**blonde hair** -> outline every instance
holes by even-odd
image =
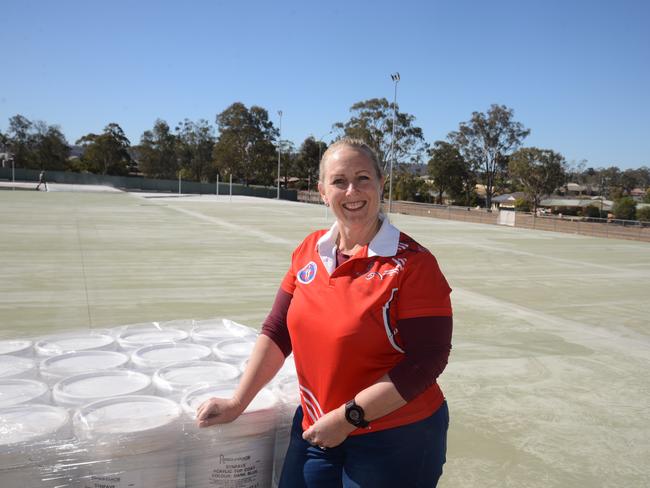
[[[381,166],[376,152],[363,140],[353,138],[345,137],[333,143],[329,146],[323,155],[319,164],[319,181],[323,182],[325,171],[325,162],[334,152],[343,147],[348,147],[362,153],[373,163],[377,176],[380,180],[383,176]]]

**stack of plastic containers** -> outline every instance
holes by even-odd
[[[178,404],[170,400],[153,396],[125,396],[97,401],[79,408],[74,417],[74,430],[80,445],[88,448],[82,450],[83,456],[80,477],[81,487],[86,488],[111,487],[120,488],[177,488],[178,470],[178,448],[180,444],[182,433],[180,420],[181,410]]]
[[[272,486],[274,467],[278,471],[286,450],[288,426],[297,402],[298,390],[293,360],[289,358],[269,389],[263,389],[240,418],[231,423],[200,429],[195,425],[196,408],[209,397],[230,397],[239,382],[242,366],[248,359],[258,335],[255,330],[227,319],[213,319],[198,322],[190,320],[122,326],[106,330],[77,331],[37,338],[0,340],[0,488],[259,488]]]
[[[184,447],[185,459],[185,486],[195,488],[210,488],[215,486],[251,488],[271,486],[275,437],[276,418],[278,405],[275,395],[269,389],[263,389],[250,404],[241,416],[231,423],[218,425],[207,428],[197,428],[195,421],[196,411],[199,405],[211,397],[228,398],[232,395],[234,389],[210,386],[190,391],[184,396],[181,403],[186,416]]]

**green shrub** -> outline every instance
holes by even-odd
[[[593,205],[590,205],[584,209],[584,216],[591,218],[600,218],[601,214],[601,213],[599,208]]]
[[[521,198],[517,198],[515,201],[515,209],[516,211],[529,212],[531,211],[531,203],[527,200]]]
[[[636,202],[630,197],[622,197],[616,201],[614,205],[612,210],[615,218],[623,220],[635,220],[636,216]]]
[[[638,220],[644,222],[650,222],[650,207],[642,207],[636,210],[637,218]]]

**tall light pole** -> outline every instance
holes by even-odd
[[[283,113],[281,109],[277,112],[279,116],[279,131],[278,154],[278,159],[277,182],[277,199],[280,200],[280,187],[281,165],[281,139],[282,117]]]
[[[393,161],[396,159],[394,153],[396,121],[397,110],[396,106],[397,90],[397,85],[400,80],[400,76],[398,72],[391,74],[391,78],[394,83],[393,117],[392,132],[390,151],[390,155],[389,186],[389,198],[388,213],[390,214],[392,211],[392,198],[393,176]]]

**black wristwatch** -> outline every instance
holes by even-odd
[[[365,420],[364,415],[364,410],[358,405],[356,403],[354,398],[346,403],[345,408],[345,417],[348,422],[354,426],[360,428],[365,428],[369,426],[369,422]]]

